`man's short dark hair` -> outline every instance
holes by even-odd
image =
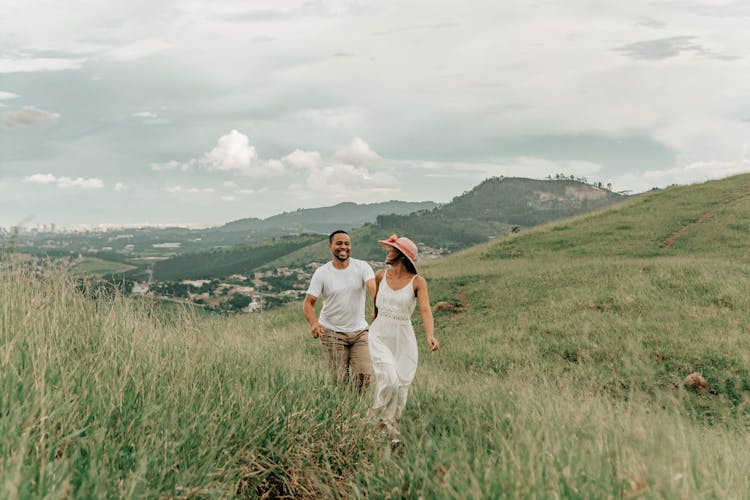
[[[349,237],[349,233],[347,231],[343,230],[334,230],[329,236],[329,244],[333,242],[333,239],[335,235],[340,234],[345,234]]]

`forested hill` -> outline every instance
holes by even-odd
[[[511,224],[523,227],[528,227],[601,209],[624,200],[625,196],[596,186],[572,180],[541,180],[522,178],[503,178],[493,177],[483,182],[470,191],[454,198],[452,202],[441,209],[444,213],[455,218],[470,217],[476,220],[503,220]]]
[[[267,232],[264,227],[284,227],[286,231],[307,229],[319,236],[302,235],[297,238],[280,238],[260,244],[182,255],[154,264],[154,277],[160,279],[175,279],[224,276],[236,273],[245,274],[259,268],[306,264],[311,261],[329,258],[324,235],[339,227],[350,231],[357,258],[381,260],[383,251],[375,242],[393,233],[407,236],[422,246],[426,245],[444,253],[459,250],[511,232],[516,226],[520,229],[601,209],[622,201],[628,197],[592,185],[572,180],[538,180],[519,178],[490,178],[444,205],[429,203],[386,202],[392,215],[384,215],[384,204],[359,205],[352,203],[342,203],[334,206],[282,214],[265,220],[245,219],[224,225],[227,231],[239,231],[243,224],[255,227],[247,231]],[[419,210],[407,215],[396,212],[410,208]]]
[[[380,215],[374,224],[367,224],[351,233],[356,256],[363,259],[381,260],[383,251],[375,242],[393,233],[409,237],[421,246],[425,245],[444,252],[453,252],[517,230],[599,210],[623,201],[629,197],[605,189],[578,181],[565,179],[539,180],[520,178],[495,178],[488,179],[444,205],[406,215]],[[269,265],[295,265],[328,257],[325,242],[321,241],[311,247],[298,250],[269,263]]]
[[[318,233],[327,234],[334,229],[343,229],[348,230],[356,228],[368,223],[373,223],[379,215],[386,214],[404,215],[421,210],[427,210],[437,207],[437,203],[429,201],[423,202],[408,202],[392,200],[385,202],[366,204],[359,204],[351,202],[345,202],[332,206],[308,209],[301,209],[272,216],[266,219],[248,218],[230,222],[216,230],[223,231],[255,231],[270,232],[274,231],[279,234],[298,233]]]
[[[205,279],[229,276],[233,274],[251,274],[257,269],[278,257],[320,241],[321,235],[299,235],[297,236],[285,236],[266,241],[261,243],[214,249],[210,251],[197,253],[187,253],[162,261],[153,264],[153,279],[160,280]]]
[[[406,216],[400,215],[379,215],[375,225],[378,231],[383,234],[394,232],[407,235],[412,239],[432,247],[455,250],[485,241],[493,237],[508,233],[515,227],[519,229],[533,226],[602,209],[625,200],[626,196],[599,187],[573,180],[540,180],[521,178],[502,178],[494,177],[484,181],[473,189],[456,197],[449,203],[433,209]]]

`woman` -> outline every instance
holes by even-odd
[[[369,330],[369,347],[376,384],[373,413],[380,420],[379,427],[388,432],[392,447],[400,443],[400,436],[397,427],[398,420],[406,403],[408,391],[416,372],[418,356],[417,344],[410,318],[418,301],[419,307],[430,350],[435,352],[439,347],[439,342],[434,336],[434,327],[426,280],[418,275],[414,262],[417,255],[417,247],[410,239],[393,235],[388,240],[378,241],[386,250],[385,262],[390,268],[376,272],[376,294],[373,321]]]

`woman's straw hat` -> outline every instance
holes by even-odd
[[[416,270],[415,261],[417,257],[418,250],[416,244],[408,238],[404,237],[399,237],[395,234],[393,234],[386,240],[380,240],[379,245],[385,248],[385,247],[390,246],[395,248],[401,252],[410,262],[413,268]]]

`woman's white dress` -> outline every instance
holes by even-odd
[[[386,272],[378,288],[376,300],[377,316],[369,328],[369,347],[376,384],[373,408],[373,412],[389,430],[395,431],[395,426],[405,406],[410,385],[414,378],[417,369],[418,353],[417,343],[411,321],[411,316],[417,303],[413,287],[414,276],[407,285],[395,291],[389,286]]]

